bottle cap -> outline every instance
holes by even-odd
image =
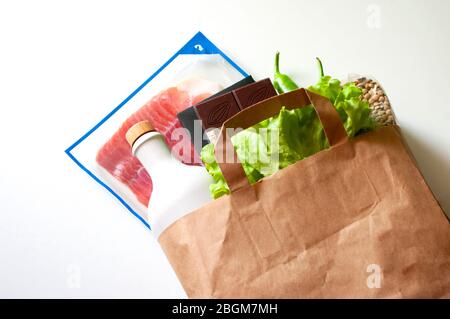
[[[138,138],[145,134],[149,132],[155,131],[155,130],[151,124],[147,121],[142,121],[135,124],[127,130],[126,135],[125,134],[126,139],[130,145],[131,147],[135,143]]]

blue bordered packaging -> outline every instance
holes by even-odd
[[[108,191],[127,209],[149,228],[147,210],[146,206],[142,204],[126,184],[122,183],[100,165],[96,160],[97,153],[131,115],[137,111],[158,93],[167,88],[175,86],[188,86],[190,90],[199,91],[192,94],[203,93],[202,90],[209,90],[209,93],[214,94],[247,76],[245,72],[200,32],[199,32],[123,101],[65,151],[70,158],[85,172]],[[199,83],[197,88],[195,83]]]

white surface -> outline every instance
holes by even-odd
[[[0,179],[0,297],[183,297],[184,293],[161,250],[148,231],[110,195],[83,172],[64,154],[64,150],[138,86],[199,29],[257,79],[271,75],[274,52],[280,49],[282,70],[293,75],[301,84],[309,84],[317,78],[314,56],[321,56],[327,73],[342,78],[352,72],[372,75],[381,81],[388,93],[400,123],[427,180],[445,209],[450,213],[450,109],[449,105],[450,71],[450,1],[244,1],[233,1],[165,1],[72,1],[9,1],[0,3],[0,95],[1,119],[0,132],[2,148]]]

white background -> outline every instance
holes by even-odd
[[[310,85],[317,77],[314,56],[321,56],[328,74],[341,78],[352,72],[372,75],[380,81],[387,91],[403,131],[431,188],[446,211],[450,213],[450,34],[450,1],[345,1],[207,1],[0,1],[0,132],[1,143],[0,170],[0,297],[185,297],[184,293],[162,252],[147,229],[108,193],[77,167],[63,151],[128,95],[199,30],[257,79],[271,75],[274,52],[280,49],[282,70],[292,75],[301,85]]]

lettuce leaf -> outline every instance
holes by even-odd
[[[356,86],[353,82],[349,82],[341,86],[340,81],[329,76],[323,76],[317,84],[307,89],[328,98],[336,109],[340,116],[349,137],[353,137],[359,133],[375,129],[376,124],[370,115],[369,102],[361,100],[362,90]]]
[[[307,106],[302,108],[291,110],[287,110],[283,107],[277,116],[270,118],[236,134],[231,139],[250,183],[254,183],[263,177],[271,175],[281,169],[329,147],[329,145],[320,122],[312,106]],[[375,123],[370,116],[369,103],[361,100],[362,90],[353,83],[348,83],[341,85],[340,81],[329,76],[322,76],[318,83],[308,88],[308,89],[329,99],[339,114],[349,137],[353,137],[362,132],[369,131],[375,129]],[[201,150],[201,158],[209,174],[213,177],[214,183],[210,185],[210,193],[213,198],[217,198],[230,192],[227,184],[214,157],[214,144],[208,144]]]

